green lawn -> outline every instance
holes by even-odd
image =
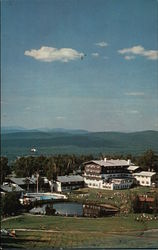
[[[105,248],[112,247],[131,247],[135,248],[142,247],[157,247],[158,242],[156,234],[151,236],[146,234],[143,235],[139,233],[135,234],[127,234],[121,235],[117,234],[109,235],[102,233],[94,233],[96,234],[89,233],[83,234],[85,233],[70,233],[66,232],[61,234],[62,233],[49,233],[27,232],[18,232],[17,239],[11,241],[6,245],[11,247],[14,244],[15,247],[24,247],[27,249],[33,248],[35,247],[44,249],[49,247],[53,248],[53,247],[57,248],[66,247],[86,247],[90,248],[97,247],[107,247]]]
[[[134,216],[124,217],[115,217],[93,218],[95,219],[87,218],[64,217],[54,216],[38,216],[24,215],[24,216],[6,221],[2,222],[2,227],[7,228],[20,228],[37,229],[56,230],[65,231],[63,230],[76,231],[87,231],[112,232],[118,232],[134,230],[144,230],[146,225],[148,227],[149,222],[144,223],[138,222],[133,218],[135,218]],[[154,222],[153,227],[158,227],[158,221],[156,220],[152,222],[153,224]]]
[[[86,218],[63,217],[51,216],[39,216],[23,215],[22,217],[13,219],[6,221],[2,222],[2,228],[11,229],[23,229],[21,228],[32,229],[55,230],[55,232],[47,232],[45,231],[41,232],[35,231],[31,232],[16,231],[17,238],[13,240],[12,239],[7,242],[7,246],[22,246],[27,248],[30,247],[72,247],[106,247],[139,247],[135,244],[142,244],[139,246],[147,247],[156,246],[158,243],[157,235],[149,235],[149,233],[144,234],[143,231],[154,228],[158,228],[158,220],[150,221],[138,222],[135,220],[135,216],[131,215],[127,217],[110,217],[94,219]]]
[[[140,215],[131,215],[127,217],[119,216],[99,218],[93,218],[95,219],[89,218],[70,217],[50,216],[38,216],[28,215],[24,215],[21,217],[9,220],[2,222],[2,228],[12,228],[16,229],[20,228],[35,229],[44,229],[49,230],[66,231],[95,232],[106,232],[104,233],[113,232],[120,232],[138,230],[144,230],[152,228],[158,228],[158,220],[154,220],[150,221],[145,220],[144,222],[138,221],[137,223],[136,218],[136,217]]]

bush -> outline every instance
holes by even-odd
[[[19,213],[22,207],[19,200],[20,197],[19,196],[16,192],[12,192],[10,193],[6,193],[5,196],[2,197],[1,202],[1,212],[2,216],[15,215]]]

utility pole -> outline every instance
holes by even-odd
[[[38,192],[38,185],[39,183],[38,182],[39,174],[38,171],[36,176],[37,178],[37,194]]]

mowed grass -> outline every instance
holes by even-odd
[[[5,247],[25,247],[26,249],[35,248],[33,247],[41,248],[56,247],[54,248],[69,247],[90,247],[88,248],[97,247],[134,247],[155,247],[158,245],[158,241],[157,232],[149,234],[146,230],[157,228],[158,230],[158,220],[139,222],[135,220],[136,215],[131,215],[127,217],[110,217],[94,219],[88,218],[62,217],[54,216],[42,216],[24,215],[20,217],[7,220],[2,222],[2,228],[9,229],[16,229],[16,239],[2,239],[2,245]],[[19,229],[31,229],[36,231],[23,231]],[[51,232],[45,230],[52,230]],[[37,231],[42,230],[44,231]]]
[[[10,220],[2,221],[2,228],[11,229],[41,229],[46,230],[63,231],[67,231],[72,232],[70,231],[89,232],[101,232],[105,233],[112,232],[125,232],[141,230],[145,230],[153,228],[158,228],[158,220],[146,221],[148,220],[142,221],[136,221],[136,215],[131,215],[126,217],[116,216],[112,217],[96,218],[87,218],[71,217],[49,216],[40,216],[28,215],[24,215],[18,218],[14,218]]]
[[[156,247],[158,242],[156,236],[151,238],[150,236],[150,238],[145,235],[144,236],[139,234],[128,234],[122,235],[114,234],[109,235],[102,233],[90,233],[84,234],[86,233],[80,233],[80,234],[75,232],[73,233],[66,232],[61,234],[62,233],[48,233],[28,232],[18,232],[17,235],[16,242],[17,246],[22,246],[28,249],[35,247],[41,248],[50,247],[60,248],[63,247],[90,247],[88,248],[97,247],[151,247]]]

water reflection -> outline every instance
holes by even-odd
[[[83,206],[82,204],[74,203],[75,202],[68,203],[65,202],[61,203],[55,203],[53,206],[56,211],[56,213],[63,215],[71,215],[82,216],[83,214]]]
[[[46,214],[46,207],[48,206],[55,209],[56,210],[55,214],[58,215],[75,216],[83,216],[83,205],[78,203],[72,202],[59,202],[61,203],[45,204],[44,204],[41,206],[34,207],[34,208],[30,210],[30,213],[35,214]]]

